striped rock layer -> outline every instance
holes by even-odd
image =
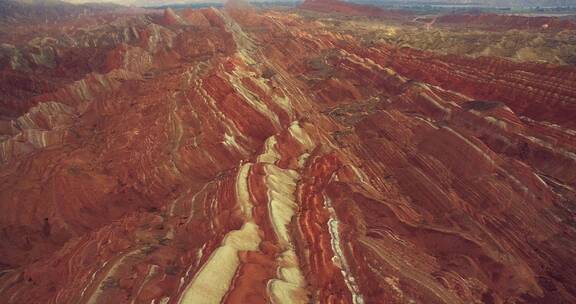
[[[41,66],[15,53],[28,54],[28,49],[13,51],[12,64],[1,71],[7,75],[39,75],[34,84],[59,74],[57,88],[39,87],[38,92],[18,95],[15,89],[1,104],[12,116],[2,119],[0,127],[0,298],[2,303],[161,303],[165,304],[236,303],[576,303],[576,236],[574,231],[576,172],[576,68],[518,63],[496,58],[470,59],[378,44],[367,46],[352,35],[336,32],[298,14],[245,8],[207,9],[113,17],[114,28],[93,25],[41,44],[60,56],[54,66]],[[62,74],[74,52],[94,44],[93,53],[82,55],[100,63],[70,77]]]

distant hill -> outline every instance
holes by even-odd
[[[576,7],[576,2],[573,0],[429,0],[425,1],[419,0],[383,0],[379,1],[371,1],[373,2],[392,3],[399,4],[403,3],[410,4],[410,3],[417,4],[435,4],[458,5],[477,5],[501,7],[559,7]]]
[[[55,0],[42,0],[38,1],[26,0],[0,0],[0,21],[13,21],[17,20],[22,21],[27,19],[31,21],[51,20],[55,20],[73,17],[91,12],[104,11],[116,8],[118,5],[108,4],[97,4],[75,5],[66,2]]]
[[[555,7],[560,6],[565,7],[572,6],[572,7],[576,6],[576,2],[573,0],[373,0],[369,1],[365,0],[359,0],[357,1],[346,1],[349,2],[361,2],[384,3],[394,3],[399,4],[404,3],[408,4],[412,3],[417,4],[431,4],[462,5],[460,4],[479,5],[504,7],[535,7],[539,6],[544,7],[552,6]],[[178,5],[193,3],[220,2],[226,2],[226,0],[106,0],[102,1],[88,0],[64,0],[71,3],[83,3],[96,2],[100,3],[107,2],[126,5],[147,6],[155,6]],[[251,2],[291,2],[304,2],[297,0],[252,0]],[[43,0],[46,1],[58,1],[56,0]],[[32,0],[20,0],[23,1],[34,1]]]
[[[223,0],[107,0],[103,1],[87,0],[65,0],[68,2],[77,4],[82,3],[98,2],[103,3],[101,2],[114,3],[124,5],[144,6],[149,7],[168,6],[168,5],[172,6],[176,5],[184,5],[194,3],[207,3],[218,2],[222,3],[227,1]]]

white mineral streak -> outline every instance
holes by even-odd
[[[221,246],[215,250],[184,291],[179,303],[186,304],[213,304],[220,303],[227,292],[232,281],[235,275],[240,262],[238,255],[239,251],[256,251],[261,241],[257,225],[252,222],[248,222],[243,225],[241,229],[230,232],[224,239]]]
[[[270,136],[265,142],[265,149],[263,153],[258,156],[257,161],[259,163],[269,163],[274,164],[280,157],[277,151],[276,152],[276,147],[277,141],[275,136]]]
[[[152,265],[149,269],[142,283],[138,289],[138,290],[135,295],[139,295],[142,291],[144,287],[150,280],[150,279],[158,273],[159,273],[160,267],[156,265]],[[137,301],[136,300],[137,297],[138,296],[134,297],[130,303],[133,304]]]
[[[353,304],[365,304],[364,300],[359,290],[356,280],[351,272],[345,256],[342,250],[339,228],[339,221],[329,198],[324,196],[324,205],[330,214],[330,218],[328,222],[328,227],[331,238],[331,246],[334,253],[332,260],[335,265],[340,268],[346,284],[352,296]]]
[[[293,249],[286,250],[288,251],[283,252],[279,260],[281,265],[284,265],[278,269],[277,279],[273,279],[268,282],[268,288],[271,298],[272,303],[288,304],[293,303],[308,303],[306,292],[304,288],[306,285],[306,281],[299,268],[297,258]]]
[[[225,135],[223,142],[227,147],[231,147],[240,152],[241,153],[245,153],[246,149],[242,147],[238,143],[235,138],[233,134],[241,134],[240,130],[236,126],[233,121],[225,116],[218,106],[216,101],[212,97],[203,87],[204,83],[200,78],[194,78],[194,86],[196,90],[202,97],[205,103],[209,106],[211,110],[216,116],[220,118],[223,123],[224,127],[226,128]],[[211,155],[207,154],[208,158],[211,158]],[[192,74],[198,73],[195,70]],[[193,108],[193,106],[189,103],[190,107]]]
[[[292,239],[287,229],[297,209],[295,194],[296,186],[299,175],[295,170],[282,169],[274,165],[280,156],[277,150],[277,139],[273,136],[266,141],[263,153],[257,158],[257,162],[266,164],[264,168],[266,173],[265,182],[268,189],[268,208],[270,220],[283,252],[277,261],[280,266],[277,271],[277,278],[268,281],[268,289],[272,303],[308,303],[305,278],[300,270]],[[179,304],[203,304],[220,303],[228,291],[239,265],[238,250],[257,250],[261,241],[258,226],[253,222],[252,213],[253,205],[250,198],[247,181],[251,166],[247,164],[240,168],[237,179],[236,189],[238,206],[245,218],[245,223],[242,229],[228,233],[222,245],[216,249],[182,294]],[[279,117],[268,108],[266,104],[248,90],[241,82],[242,77],[254,77],[249,72],[238,69],[228,75],[229,80],[245,102],[269,119],[276,128],[280,129]],[[252,40],[242,30],[238,24],[223,11],[215,11],[225,22],[228,29],[233,35],[235,42],[239,46],[237,54],[246,64],[255,64]],[[296,121],[289,127],[290,134],[307,150],[313,148],[313,142]],[[225,138],[227,145],[234,145],[233,139],[229,137]],[[281,100],[281,106],[286,109],[288,100]]]
[[[247,88],[244,85],[240,80],[246,77],[250,78],[254,76],[250,73],[245,71],[239,66],[232,74],[228,74],[229,79],[235,90],[242,97],[244,101],[254,109],[266,117],[275,127],[275,128],[280,129],[280,123],[278,115],[272,111],[268,107],[259,97]]]
[[[265,155],[258,159],[269,163],[265,166],[266,177],[265,179],[268,190],[268,206],[269,216],[280,246],[284,251],[277,260],[280,266],[277,271],[277,278],[268,281],[267,287],[273,304],[308,303],[309,301],[306,289],[306,281],[299,266],[292,239],[288,230],[288,226],[292,221],[298,207],[295,195],[296,187],[299,176],[298,172],[290,169],[282,169],[274,165],[279,156],[275,149],[276,139],[271,140],[266,143]],[[290,135],[296,139],[305,150],[313,149],[314,144],[309,135],[299,126],[298,122],[293,122],[289,129]],[[308,154],[304,152],[299,158],[305,159]],[[300,166],[304,164],[303,160],[299,162]]]
[[[114,262],[100,281],[94,290],[94,291],[85,303],[92,304],[98,303],[99,298],[103,293],[103,286],[109,278],[113,278],[116,273],[121,266],[123,266],[124,262],[131,256],[140,252],[141,248],[138,248],[121,256]],[[94,272],[93,277],[94,277],[97,272]],[[83,290],[82,294],[86,291]],[[104,265],[102,268],[104,269]]]
[[[248,186],[248,177],[252,164],[246,163],[239,170],[237,179],[236,186],[237,199],[244,216],[247,220],[252,220],[252,211],[253,205],[251,201]]]
[[[240,146],[236,140],[236,137],[227,133],[225,133],[224,136],[223,144],[230,148],[232,148],[240,152],[244,155],[246,154],[246,150],[242,147]]]
[[[245,222],[241,229],[229,232],[225,237],[220,247],[215,250],[185,289],[180,299],[179,303],[184,304],[213,304],[220,303],[228,291],[239,266],[240,262],[238,255],[239,251],[257,251],[261,241],[259,227],[252,221],[252,211],[253,205],[250,199],[247,180],[252,164],[244,164],[239,171],[236,180],[236,199],[239,207],[242,212]]]
[[[289,128],[289,131],[292,137],[296,139],[304,148],[309,150],[313,148],[315,146],[312,140],[305,130],[300,127],[299,123],[297,121],[293,122]]]
[[[266,177],[266,183],[268,188],[269,208],[269,213],[273,226],[275,232],[279,238],[280,244],[287,247],[290,243],[290,239],[287,227],[291,220],[295,212],[297,205],[294,195],[296,187],[296,181],[299,177],[297,171],[281,169],[273,165],[267,165],[265,168],[267,176]]]

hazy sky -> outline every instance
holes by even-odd
[[[203,2],[222,2],[222,0],[207,1],[205,0],[63,0],[63,1],[77,4],[82,3],[114,3],[126,5],[141,5],[162,4],[176,4],[180,3]]]
[[[459,3],[479,3],[491,5],[522,6],[551,5],[576,5],[576,0],[395,0],[398,1],[405,1],[406,3],[415,2],[429,2],[431,3],[436,2]],[[85,3],[89,2],[96,3],[103,3],[108,2],[126,5],[151,6],[156,5],[175,4],[201,2],[224,2],[227,0],[62,0],[64,1],[74,3]],[[393,0],[380,0],[384,2],[389,2]],[[300,1],[298,0],[280,0],[283,1]],[[247,0],[250,1],[264,1],[262,0]],[[343,0],[346,1],[357,1],[355,0]],[[270,2],[275,0],[266,0]]]
[[[126,5],[152,5],[173,4],[183,3],[204,2],[224,2],[224,0],[62,0],[71,3],[114,3]]]

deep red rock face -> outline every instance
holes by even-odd
[[[8,57],[23,63],[3,66],[2,75],[26,75],[3,82],[2,106],[11,111],[0,120],[0,296],[5,303],[171,303],[576,303],[575,218],[576,156],[576,68],[531,63],[521,64],[494,58],[470,59],[378,44],[367,47],[353,36],[338,33],[294,13],[245,9],[236,4],[224,10],[213,9],[173,11],[152,15],[127,15],[115,20],[115,30],[104,26],[74,30],[78,43],[56,49],[61,59],[53,65],[21,67],[34,58],[25,46],[18,50],[33,57]],[[97,65],[86,64],[73,71],[68,69],[84,49],[92,50],[81,58],[102,58]],[[50,83],[57,73],[69,73]],[[49,83],[39,90],[33,83]]]

